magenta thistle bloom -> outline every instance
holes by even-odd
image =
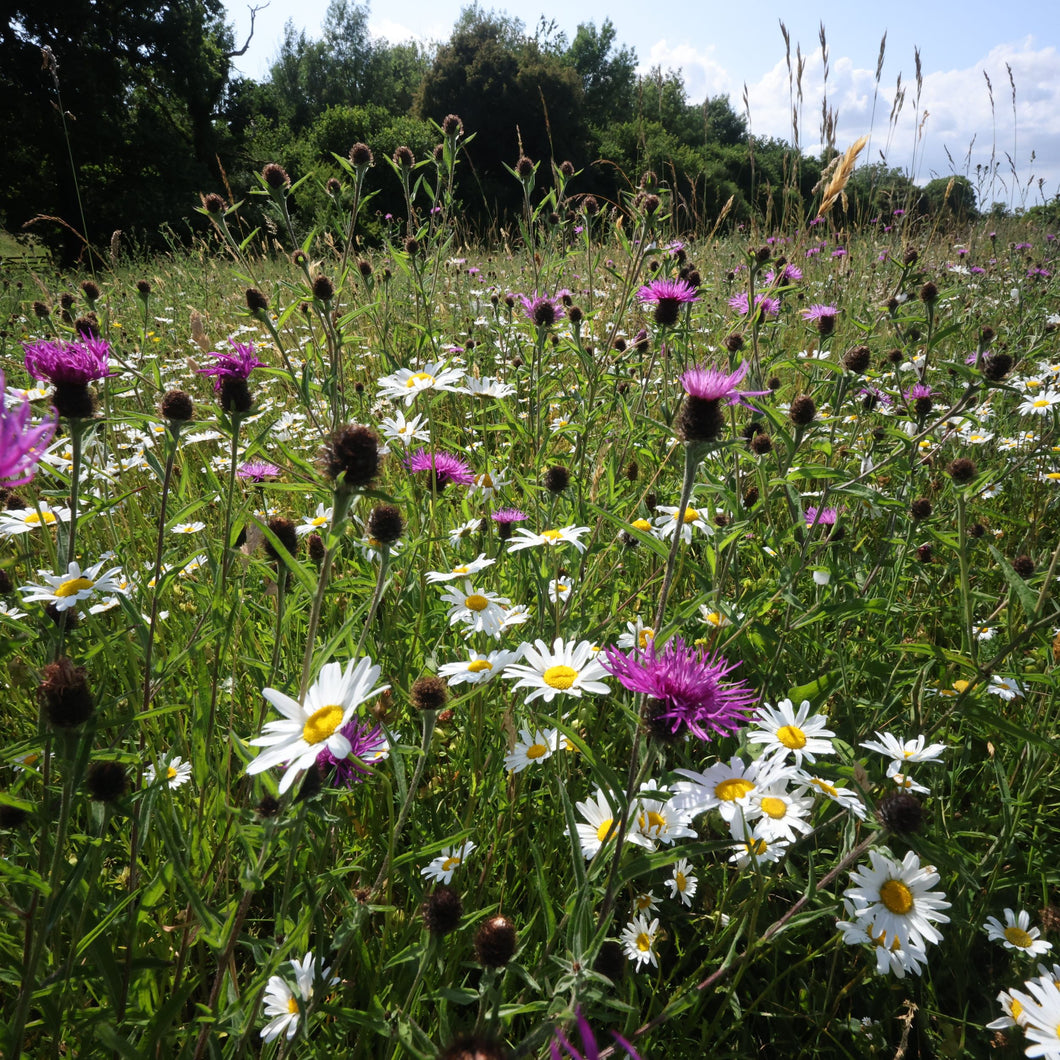
[[[665,279],[654,279],[637,291],[637,297],[643,305],[651,305],[655,306],[654,317],[656,323],[665,326],[671,326],[677,322],[681,306],[699,301],[696,289],[684,279],[671,280]]]
[[[740,664],[729,664],[721,656],[707,656],[702,650],[690,647],[679,637],[673,637],[661,651],[652,640],[642,649],[635,649],[627,655],[614,647],[607,648],[602,664],[627,690],[647,695],[643,716],[652,735],[667,742],[679,739],[689,733],[703,740],[709,740],[713,734],[732,734],[744,723],[757,695],[745,682],[723,682],[724,678]]]
[[[679,437],[686,442],[708,442],[717,438],[724,424],[721,408],[722,401],[727,405],[740,404],[752,409],[745,399],[768,391],[746,392],[735,389],[747,374],[748,366],[746,362],[730,374],[714,368],[698,367],[687,370],[679,379],[687,395],[677,419],[675,426]]]
[[[511,539],[515,523],[527,519],[527,513],[515,508],[502,508],[492,512],[491,517],[497,524],[498,536],[500,540],[505,541]]]
[[[782,286],[787,285],[801,280],[803,276],[802,270],[797,266],[788,262],[778,276],[771,270],[766,273],[764,278],[767,285]]]
[[[327,746],[317,755],[316,764],[324,773],[331,786],[352,788],[356,784],[363,783],[372,773],[360,763],[369,764],[385,757],[390,749],[383,729],[380,725],[370,726],[353,717],[339,730],[351,745],[351,750],[345,758],[337,758]]]
[[[44,341],[23,345],[25,357],[25,367],[32,377],[39,380],[46,379],[58,386],[86,387],[88,383],[104,378],[110,374],[108,368],[109,344],[103,340],[83,335],[79,341],[66,342]]]
[[[233,349],[234,353],[214,353],[216,364],[211,368],[198,369],[199,374],[216,376],[215,391],[221,392],[225,380],[238,379],[245,382],[254,368],[264,366],[264,362],[259,361],[255,355],[253,344],[241,344],[230,338],[229,342]]]
[[[764,294],[756,294],[754,304],[755,313],[759,315],[764,319],[778,316],[780,308],[780,299]],[[728,300],[728,305],[739,314],[743,316],[749,315],[749,300],[746,292],[742,292]]]
[[[436,489],[440,491],[450,484],[469,485],[474,481],[474,475],[467,463],[454,455],[441,451],[432,453],[421,447],[406,458],[406,466],[410,472],[428,471],[432,474]]]
[[[591,1026],[583,1015],[579,1006],[576,1012],[577,1025],[584,1052],[580,1052],[570,1041],[560,1028],[556,1028],[554,1037],[550,1044],[551,1060],[563,1060],[564,1056],[574,1060],[598,1060],[600,1049]],[[611,1035],[626,1053],[630,1060],[640,1060],[639,1055],[630,1043],[616,1032],[612,1031]]]
[[[807,527],[819,526],[831,528],[835,526],[839,514],[837,509],[828,507],[819,509],[814,506],[808,506],[805,510],[804,514]]]
[[[250,461],[241,464],[236,473],[238,477],[254,483],[258,483],[279,477],[281,473],[281,468],[267,461]]]
[[[805,321],[816,326],[822,335],[830,334],[834,329],[838,311],[835,305],[814,304],[800,311]]]
[[[557,299],[535,292],[533,296],[523,295],[518,296],[527,319],[539,327],[550,327],[565,316],[561,302]]]
[[[31,409],[28,399],[17,401],[9,408],[4,374],[0,370],[0,485],[11,486],[27,483],[32,479],[43,451],[53,436],[56,426],[56,418],[50,418],[35,426],[29,423]]]

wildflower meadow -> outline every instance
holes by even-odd
[[[0,766],[0,1053],[6,1056],[466,1058],[539,1057],[1060,1057],[1060,681],[1060,293],[1055,233],[1017,217],[951,226],[900,206],[855,226],[832,215],[860,147],[843,154],[812,200],[782,222],[683,227],[666,182],[650,171],[612,203],[582,193],[574,166],[523,157],[508,170],[523,198],[520,222],[490,241],[465,239],[453,183],[473,131],[450,114],[426,158],[354,144],[331,194],[338,221],[303,232],[294,213],[305,177],[271,163],[240,196],[266,209],[271,226],[251,228],[233,195],[208,190],[193,208],[210,225],[196,245],[144,260],[89,259],[76,275],[31,262],[4,272],[0,353],[0,678],[6,703]],[[391,167],[408,209],[362,240],[368,170]]]

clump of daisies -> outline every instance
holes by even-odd
[[[317,979],[323,980],[328,985],[336,985],[340,980],[336,977],[330,977],[331,967],[324,967],[317,972],[315,955],[310,950],[301,961],[295,957],[290,962],[295,975],[295,984],[291,985],[280,975],[270,976],[264,996],[264,1015],[271,1018],[259,1034],[268,1043],[284,1034],[287,1040],[293,1039],[314,995]]]

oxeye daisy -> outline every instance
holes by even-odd
[[[330,525],[333,515],[333,508],[327,506],[322,502],[317,505],[314,515],[306,518],[303,522],[295,527],[296,534],[300,537],[306,536],[312,533],[319,533],[326,530]]]
[[[742,870],[750,866],[757,869],[762,866],[778,862],[785,854],[789,844],[782,839],[768,839],[755,828],[751,828],[737,815],[730,824],[730,833],[735,842],[730,849],[729,860]]]
[[[901,863],[876,850],[869,850],[870,866],[861,868],[851,874],[851,884],[843,894],[854,907],[856,919],[875,938],[882,932],[886,934],[885,944],[889,945],[896,939],[901,949],[913,945],[924,949],[928,944],[939,942],[942,937],[935,924],[949,922],[949,917],[942,911],[950,906],[943,893],[931,889],[940,877],[933,869],[921,866],[918,855],[913,851],[908,851]]]
[[[670,845],[678,838],[696,838],[697,833],[687,825],[689,814],[673,804],[668,792],[661,792],[653,780],[641,786],[632,810],[630,826],[653,848],[658,844]],[[666,799],[653,798],[657,794],[667,795]]]
[[[747,763],[735,755],[729,762],[718,762],[703,772],[681,769],[675,771],[686,779],[673,784],[674,797],[672,801],[677,808],[685,810],[690,818],[716,808],[727,822],[731,822],[740,811],[749,804],[749,797],[762,784],[781,777],[792,777],[793,770],[761,759]]]
[[[174,525],[170,529],[170,533],[188,535],[198,533],[205,529],[205,523],[201,521],[191,521]]]
[[[840,930],[844,942],[849,945],[865,945],[873,947],[876,963],[876,973],[882,975],[888,973],[893,974],[898,978],[903,978],[909,973],[920,975],[927,962],[927,956],[924,948],[911,943],[903,947],[896,938],[888,942],[886,931],[881,931],[873,935],[863,922],[837,921],[836,927]],[[847,903],[848,912],[853,915],[854,907]]]
[[[521,651],[497,650],[486,654],[472,651],[467,659],[456,662],[443,664],[438,671],[439,676],[445,679],[450,686],[456,686],[464,683],[475,684],[483,684],[495,677],[506,667],[520,658]]]
[[[396,400],[403,399],[407,406],[412,404],[418,394],[428,391],[460,391],[459,382],[464,378],[464,373],[461,369],[445,367],[445,362],[429,362],[417,371],[403,368],[378,380],[380,396]]]
[[[831,739],[835,737],[835,732],[826,728],[827,718],[821,714],[810,715],[811,705],[804,699],[797,712],[790,699],[780,700],[775,709],[767,703],[760,707],[747,741],[766,745],[764,754],[783,760],[790,755],[797,767],[801,767],[804,760],[811,763],[816,761],[816,755],[827,755],[833,752]]]
[[[262,694],[285,718],[267,723],[262,736],[250,741],[251,745],[265,748],[246,768],[247,773],[256,774],[276,765],[285,764],[285,773],[279,784],[280,794],[286,792],[300,773],[314,764],[319,754],[326,749],[339,761],[350,756],[352,745],[342,730],[359,704],[387,689],[389,685],[375,686],[381,670],[366,656],[358,661],[350,660],[345,669],[337,662],[326,663],[316,681],[308,690],[302,704],[277,689],[265,688]]]
[[[580,539],[582,535],[589,532],[589,527],[583,526],[569,526],[562,528],[545,530],[540,533],[534,533],[524,528],[517,528],[515,534],[509,542],[508,549],[512,552],[527,548],[539,546],[554,547],[565,544],[572,544],[579,552],[585,552],[586,546]]]
[[[640,970],[641,966],[649,963],[658,968],[658,962],[655,946],[659,931],[659,917],[649,922],[646,914],[641,914],[629,923],[622,933],[621,942],[625,953],[629,960],[635,962],[636,970]]]
[[[1004,913],[1005,921],[1003,925],[996,917],[989,917],[984,924],[984,930],[990,940],[999,942],[1007,949],[1030,956],[1038,956],[1052,950],[1052,944],[1040,938],[1040,930],[1036,927],[1031,927],[1029,913],[1023,909],[1017,914],[1010,908],[1005,908]]]
[[[265,1015],[272,1018],[259,1035],[268,1043],[283,1034],[290,1040],[295,1036],[304,1010],[314,996],[317,973],[314,953],[310,950],[300,962],[296,957],[290,961],[295,974],[295,987],[293,988],[279,975],[270,976],[264,997]],[[330,977],[331,967],[324,967],[320,972],[320,977],[329,986],[339,982],[338,977]]]
[[[447,582],[462,577],[466,577],[476,574],[494,564],[497,560],[486,557],[485,553],[480,553],[476,559],[457,565],[447,572],[428,572],[425,580],[429,583]]]
[[[469,580],[465,580],[463,591],[454,586],[448,586],[443,593],[442,600],[449,605],[448,617],[450,626],[462,621],[468,628],[468,632],[482,632],[499,639],[507,614],[506,608],[511,602],[508,598],[499,596],[495,593],[474,588]]]
[[[184,762],[181,756],[175,756],[157,768],[153,764],[147,767],[144,774],[144,780],[148,785],[155,784],[156,778],[163,780],[171,790],[178,788],[191,779],[192,767],[189,762]]]
[[[747,805],[740,810],[746,820],[755,820],[755,832],[770,842],[778,840],[791,842],[812,830],[808,818],[813,806],[813,799],[787,790],[787,778],[757,787],[748,797]]]
[[[18,588],[23,595],[23,603],[36,601],[54,605],[57,611],[73,610],[79,602],[87,600],[95,595],[123,592],[127,584],[119,566],[111,568],[103,572],[103,560],[83,570],[76,561],[70,561],[66,573],[56,574],[41,570],[37,571],[44,584],[27,584]]]
[[[1003,1015],[989,1023],[985,1024],[985,1029],[1004,1030],[1024,1025],[1026,1021],[1023,1012],[1023,1005],[1014,999],[1009,992],[1004,990],[999,992],[997,999],[1002,1008]]]
[[[866,819],[867,813],[864,803],[856,793],[847,787],[835,784],[824,778],[800,771],[796,777],[798,782],[806,785],[812,793],[822,795],[833,801],[862,820]]]
[[[1017,1002],[1021,1007],[1021,1023],[1027,1044],[1024,1054],[1030,1057],[1043,1057],[1047,1060],[1053,1060],[1060,1055],[1060,987],[1054,979],[1043,977],[1025,982],[1025,991],[1014,989],[1010,991],[1014,1009]]]
[[[513,773],[517,773],[548,758],[558,749],[559,731],[554,728],[532,731],[521,727],[518,739],[512,749],[506,756],[504,762],[506,769]]]
[[[691,543],[694,529],[707,536],[713,536],[713,527],[707,522],[701,509],[689,506],[684,509],[683,515],[679,516],[677,507],[659,505],[655,511],[662,513],[655,518],[656,533],[663,540],[671,539],[679,530],[683,543]]]
[[[690,907],[698,885],[698,880],[693,874],[692,868],[688,859],[682,857],[673,867],[673,875],[667,883],[671,891],[670,898],[679,898],[685,907]]]
[[[627,631],[620,635],[617,642],[617,647],[624,649],[645,649],[654,638],[654,630],[644,624],[638,615],[634,621],[626,623]]]
[[[860,746],[880,753],[891,759],[887,771],[887,776],[892,777],[907,763],[933,762],[940,761],[939,755],[946,750],[946,745],[942,743],[926,745],[926,736],[922,735],[912,739],[901,740],[890,733],[883,733],[876,731],[877,741],[863,741]]]
[[[526,697],[527,704],[540,697],[547,702],[562,694],[580,697],[584,693],[605,694],[610,691],[609,686],[599,679],[607,676],[607,670],[596,660],[593,645],[587,641],[577,642],[556,638],[551,647],[541,639],[523,649],[524,663],[509,664],[504,671],[505,678],[518,678],[512,689],[527,688],[532,690]]]
[[[380,430],[386,440],[399,442],[407,448],[414,442],[430,443],[429,431],[423,426],[423,415],[417,415],[408,420],[400,410],[392,417],[383,418],[379,423]]]
[[[609,801],[608,794],[598,787],[593,798],[577,803],[575,808],[585,821],[576,824],[578,837],[583,855],[587,860],[591,860],[610,837],[618,833],[618,800],[613,795]],[[634,830],[627,828],[624,841],[650,848],[654,845]],[[616,808],[612,809],[612,799]]]
[[[429,864],[420,870],[420,874],[431,880],[445,884],[450,883],[457,868],[461,866],[477,845],[472,840],[466,840],[462,845],[445,847]]]
[[[29,532],[44,527],[52,527],[69,520],[71,511],[68,507],[53,508],[45,501],[40,501],[36,507],[8,509],[0,512],[0,537],[11,536]]]

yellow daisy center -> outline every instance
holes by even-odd
[[[682,521],[686,524],[690,524],[696,522],[700,517],[698,510],[687,506],[684,511]],[[675,521],[677,521],[679,517],[676,511],[673,516]]]
[[[768,849],[768,844],[763,838],[758,838],[744,843],[747,853],[756,857],[760,857],[766,853]]]
[[[465,600],[465,605],[468,609],[476,612],[480,612],[486,609],[489,605],[488,599],[482,595],[476,593],[468,596]]]
[[[777,729],[776,736],[779,742],[788,749],[797,750],[804,748],[806,744],[807,740],[805,733],[799,727],[792,725],[785,725]]]
[[[542,676],[545,683],[552,688],[560,690],[566,690],[570,688],[578,676],[578,671],[568,666],[560,664],[549,667],[543,672]]]
[[[542,532],[541,537],[545,539],[548,542],[552,543],[561,539],[562,535],[559,530],[549,529]]]
[[[830,796],[835,797],[839,794],[836,788],[826,781],[819,778],[815,778],[811,780],[811,784],[817,787],[824,793]]]
[[[167,780],[174,780],[177,776],[177,770],[172,766],[167,766]]]
[[[472,673],[480,673],[486,671],[492,670],[492,664],[488,661],[483,659],[471,662],[468,667],[468,671]]]
[[[706,623],[719,628],[725,624],[725,617],[720,613],[715,611],[705,615],[704,620]]]
[[[312,519],[310,523],[313,527],[319,527],[323,526],[327,524],[327,517],[323,516],[317,516]]]
[[[649,952],[651,948],[651,937],[645,932],[641,932],[637,934],[636,943],[636,947],[641,952]]]
[[[1018,1023],[1023,1011],[1023,1005],[1017,1000],[1012,998],[1010,1006],[1010,1015],[1014,1022]],[[1060,1028],[1058,1028],[1058,1032],[1060,1032]]]
[[[654,635],[653,630],[647,629],[642,629],[638,635],[639,646],[642,650],[646,648],[648,644],[653,641]]]
[[[635,904],[637,912],[641,912],[651,907],[652,901],[652,896],[648,894],[644,894],[637,896]]]
[[[651,529],[651,524],[647,519],[640,518],[632,522],[631,526],[634,528],[643,532],[649,532]]]
[[[1004,933],[1005,939],[1013,945],[1022,948],[1028,948],[1033,945],[1033,940],[1031,936],[1028,932],[1017,926],[1010,926],[1005,928]]]
[[[614,823],[613,818],[607,818],[599,825],[596,831],[596,836],[599,842],[603,843],[612,832]]]
[[[292,995],[288,1000],[287,1005],[288,1014],[298,1014],[300,1010],[297,1001]]]
[[[303,729],[303,739],[310,745],[320,743],[328,739],[341,724],[344,711],[342,706],[331,704],[320,707],[308,718]]]
[[[452,574],[464,574],[468,573],[468,567],[462,565],[452,569]]]
[[[721,781],[715,787],[714,792],[716,797],[722,801],[733,802],[746,795],[754,789],[754,784],[745,778],[733,777]]]
[[[677,890],[682,893],[686,890],[688,883],[687,878],[681,871],[676,871],[674,880]]]
[[[75,595],[84,590],[89,590],[95,585],[95,581],[82,577],[77,577],[63,582],[55,591],[55,596],[63,598]]]
[[[1033,402],[1033,407],[1038,408],[1044,408],[1049,407],[1050,401],[1041,397]]]
[[[479,485],[483,488],[493,488],[494,483],[491,477],[488,473],[484,473],[479,478]]]
[[[889,879],[880,887],[880,900],[891,913],[898,915],[906,915],[912,910],[914,902],[912,893],[906,884],[899,880]]]
[[[435,377],[429,373],[423,372],[419,372],[411,375],[407,381],[406,388],[412,388],[420,384],[428,386],[433,385],[435,381]]]
[[[650,811],[646,814],[641,814],[638,818],[638,826],[642,832],[649,831],[655,831],[659,833],[666,831],[667,827],[667,822],[664,816],[656,811]]]
[[[548,753],[548,749],[547,745],[540,743],[535,743],[526,749],[526,757],[531,760],[536,760],[544,756]]]
[[[458,867],[461,863],[461,856],[453,855],[446,858],[442,863],[441,869],[447,872]]]
[[[784,800],[777,797],[768,796],[761,799],[761,808],[766,815],[773,819],[781,819],[787,814],[787,805]]]
[[[31,512],[25,517],[24,522],[28,525],[34,526],[43,524],[48,525],[56,523],[57,519],[56,515],[51,511],[44,511],[40,513]]]

